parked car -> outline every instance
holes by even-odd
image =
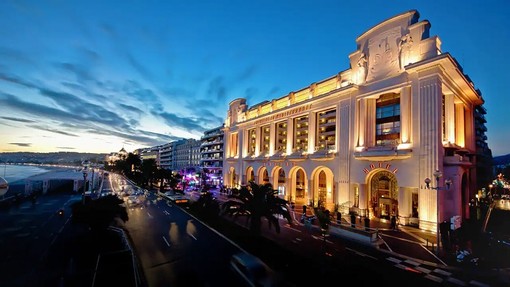
[[[253,287],[258,286],[262,287],[277,286],[284,286],[282,278],[259,258],[251,254],[242,252],[243,253],[237,253],[232,256],[230,261],[231,269],[239,275],[242,280],[246,282],[247,285]]]

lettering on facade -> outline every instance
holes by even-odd
[[[267,162],[267,163],[265,162],[264,161],[263,166],[276,166],[283,167],[284,165],[287,166],[294,166],[296,165],[295,162],[289,162],[287,161],[283,163],[277,162]]]
[[[371,171],[377,168],[380,168],[385,169],[393,173],[394,174],[396,174],[398,170],[398,168],[393,168],[392,170],[391,164],[382,162],[377,162],[379,163],[371,163],[368,168],[363,168],[363,171],[366,175],[367,174]]]
[[[297,108],[291,109],[287,111],[276,114],[257,121],[253,124],[257,125],[269,122],[275,121],[275,120],[287,118],[291,116],[311,109],[311,104],[307,104],[309,105],[302,106]]]

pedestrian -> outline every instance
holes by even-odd
[[[394,214],[391,218],[390,222],[391,224],[391,228],[392,230],[396,230],[396,217]]]

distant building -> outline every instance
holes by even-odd
[[[119,152],[114,152],[107,155],[105,160],[111,165],[112,165],[117,161],[120,159],[124,159],[127,158],[128,153],[123,146]]]
[[[223,148],[224,142],[224,133],[223,131],[224,125],[205,131],[203,136],[201,138],[201,142],[200,151],[201,155],[200,164],[206,183],[210,185],[223,185],[223,162],[224,152]]]
[[[487,112],[483,105],[475,106],[474,115],[476,152],[475,153],[476,164],[477,186],[478,190],[484,189],[488,189],[489,185],[492,181],[495,176],[495,173],[493,169],[493,161],[492,152],[487,143],[487,138],[486,134],[487,130],[485,116]]]
[[[193,169],[194,170],[198,170],[200,165],[200,149],[201,141],[194,139],[184,139],[173,142],[173,155],[172,166],[171,170],[177,171]]]
[[[163,169],[172,170],[173,165],[173,148],[174,144],[175,143],[172,142],[161,145],[159,149],[159,159],[158,166]]]
[[[356,38],[356,50],[349,55],[349,68],[329,77],[275,99],[251,106],[242,97],[230,102],[225,123],[225,157],[223,163],[223,175],[226,186],[238,187],[252,180],[258,183],[271,183],[282,197],[297,204],[324,206],[330,210],[336,207],[343,212],[353,212],[373,218],[387,218],[397,214],[402,224],[418,226],[422,230],[438,231],[438,223],[456,216],[469,217],[469,201],[477,193],[477,149],[484,149],[483,141],[477,143],[477,128],[484,129],[475,121],[485,100],[453,56],[441,50],[441,41],[438,36],[429,36],[430,24],[427,20],[419,21],[419,11],[411,10],[377,24]]]
[[[154,160],[156,164],[158,164],[159,158],[159,153],[161,146],[154,146],[156,147],[144,148],[138,149],[133,152],[133,154],[138,155],[142,161],[150,159],[152,159]]]

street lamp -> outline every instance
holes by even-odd
[[[95,171],[93,167],[92,170],[92,174],[91,183],[89,185],[89,189],[91,192],[92,194],[94,191],[94,173]]]
[[[83,189],[82,199],[82,203],[85,204],[85,199],[86,185],[86,181],[87,175],[88,175],[86,171],[83,171],[83,176],[84,180]]]
[[[440,204],[439,195],[439,191],[442,190],[449,190],[452,184],[452,180],[447,178],[444,182],[446,187],[439,187],[439,180],[441,176],[442,178],[442,172],[436,169],[433,174],[434,177],[436,181],[436,187],[434,187],[430,186],[431,180],[431,179],[427,177],[424,181],[425,183],[425,188],[428,189],[433,189],[437,191],[436,194],[437,204],[436,202],[437,220],[437,225],[436,229],[437,239],[437,248],[436,252],[440,251],[439,250],[440,244],[440,222],[441,224],[440,215],[440,210],[439,206]]]

